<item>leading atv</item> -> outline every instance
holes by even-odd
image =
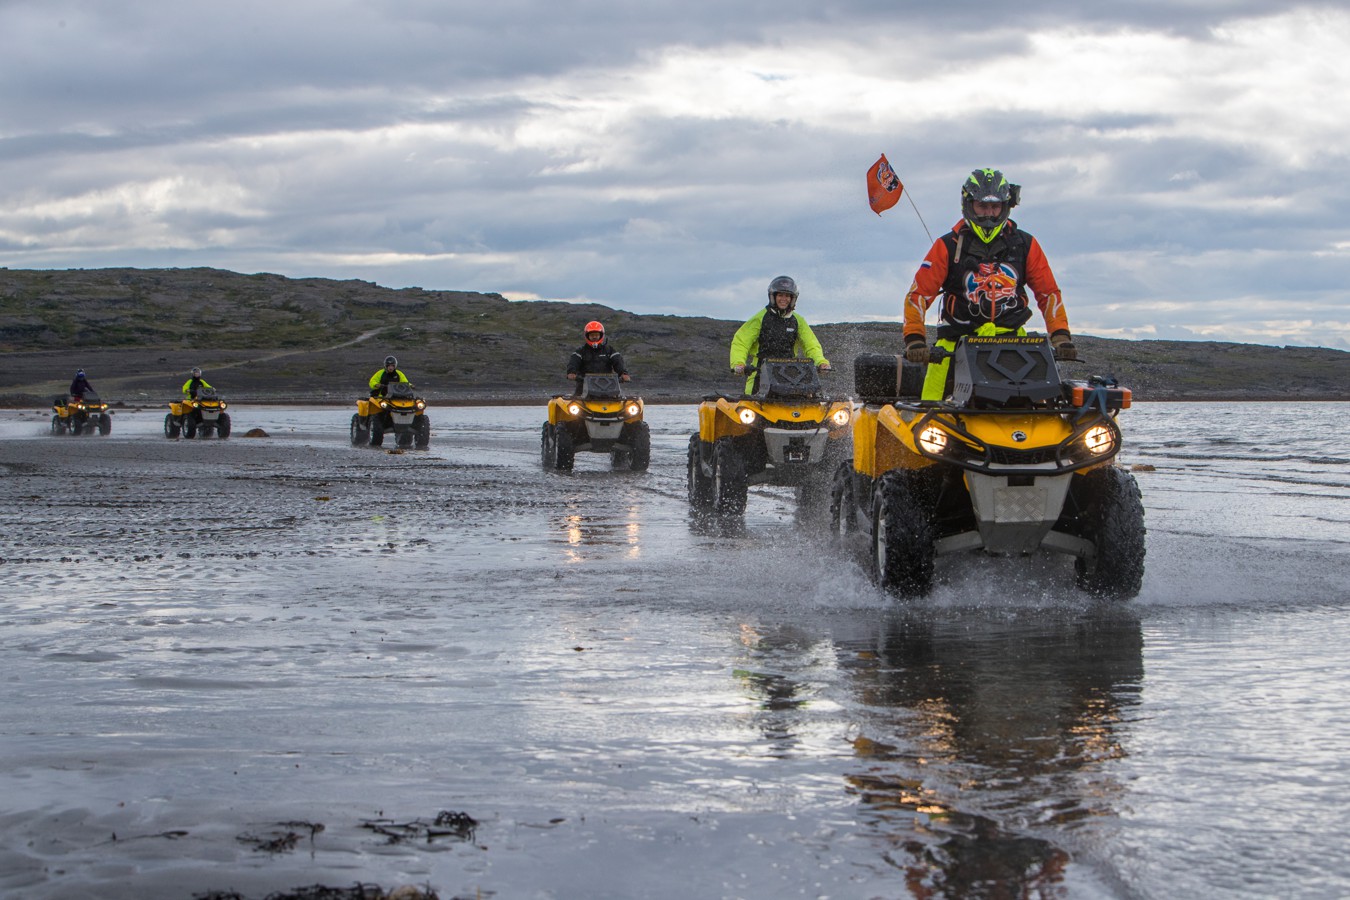
[[[815,363],[809,359],[762,360],[759,371],[762,394],[731,397],[720,395],[707,396],[699,405],[699,432],[690,436],[687,459],[687,490],[690,503],[697,512],[714,512],[720,516],[739,516],[745,512],[749,484],[796,486],[800,513],[823,505],[835,466],[848,456],[853,401],[825,397]]]
[[[925,367],[897,357],[866,355],[855,361],[855,386],[864,403],[853,429],[853,459],[838,469],[831,492],[831,519],[836,535],[846,544],[866,537],[873,577],[885,589],[904,598],[925,595],[933,585],[936,557],[974,551],[997,555],[1027,555],[1044,551],[1074,555],[1077,586],[1097,596],[1124,599],[1138,594],[1144,573],[1145,531],[1141,494],[1133,475],[1113,463],[1123,443],[1116,415],[1131,404],[1131,392],[1100,376],[1084,381],[1061,379],[1052,349],[1044,337],[1008,336],[962,338],[951,353],[955,387],[947,401],[919,401]]]
[[[213,433],[220,439],[228,438],[231,431],[231,417],[226,411],[228,405],[212,387],[201,386],[194,397],[170,403],[170,410],[164,421],[164,431],[166,438],[177,439],[181,434],[184,438],[207,437]]]
[[[430,446],[430,419],[425,413],[426,401],[417,395],[411,383],[404,381],[391,381],[386,386],[385,395],[359,399],[357,412],[352,417],[350,427],[351,441],[354,446],[382,446],[385,434],[393,432],[397,447],[401,449],[412,448],[424,450]]]
[[[644,420],[645,405],[641,398],[624,397],[619,376],[611,374],[587,374],[582,376],[582,390],[578,395],[553,397],[548,404],[548,418],[541,430],[541,461],[545,469],[572,471],[577,451],[610,454],[612,468],[640,472],[648,470],[651,451],[650,428]]]
[[[53,415],[51,423],[52,434],[60,435],[68,433],[74,435],[98,433],[106,437],[111,431],[111,413],[107,405],[95,392],[87,391],[80,397],[58,397],[53,403]]]

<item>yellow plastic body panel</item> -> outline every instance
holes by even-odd
[[[849,401],[791,403],[777,401],[719,399],[703,401],[698,408],[700,441],[712,443],[723,437],[738,437],[756,430],[764,424],[772,425],[779,422],[792,423],[822,424],[839,409],[853,409]],[[739,418],[740,409],[751,409],[760,416],[760,425],[746,425]],[[834,439],[846,433],[846,428],[831,431],[830,438]]]
[[[548,420],[550,424],[581,419],[588,413],[606,416],[619,415],[632,404],[637,406],[637,415],[625,418],[627,421],[636,422],[642,421],[645,414],[645,403],[639,398],[612,398],[600,399],[571,396],[556,396],[550,402],[548,408]],[[579,411],[573,414],[569,409],[574,403]]]

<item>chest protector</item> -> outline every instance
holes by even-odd
[[[795,354],[795,349],[798,333],[798,325],[795,313],[783,318],[772,310],[768,310],[762,318],[759,339],[759,359],[770,359],[792,358]]]
[[[1026,291],[1026,265],[1031,237],[1008,222],[998,237],[986,245],[965,229],[944,235],[943,240],[947,246],[949,265],[947,277],[942,286],[943,298],[938,335],[941,339],[973,333],[980,325],[991,321],[1000,328],[1017,329],[1031,318]]]

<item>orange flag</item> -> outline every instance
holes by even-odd
[[[903,186],[891,167],[883,153],[867,172],[867,182],[868,198],[871,209],[879,215],[894,206],[902,196]]]

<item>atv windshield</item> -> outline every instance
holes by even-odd
[[[760,366],[760,387],[766,399],[812,400],[820,398],[822,387],[816,367],[811,359],[779,359],[777,360],[762,360]]]
[[[618,376],[610,374],[589,374],[584,376],[582,394],[583,398],[606,399],[621,399],[623,395]]]

